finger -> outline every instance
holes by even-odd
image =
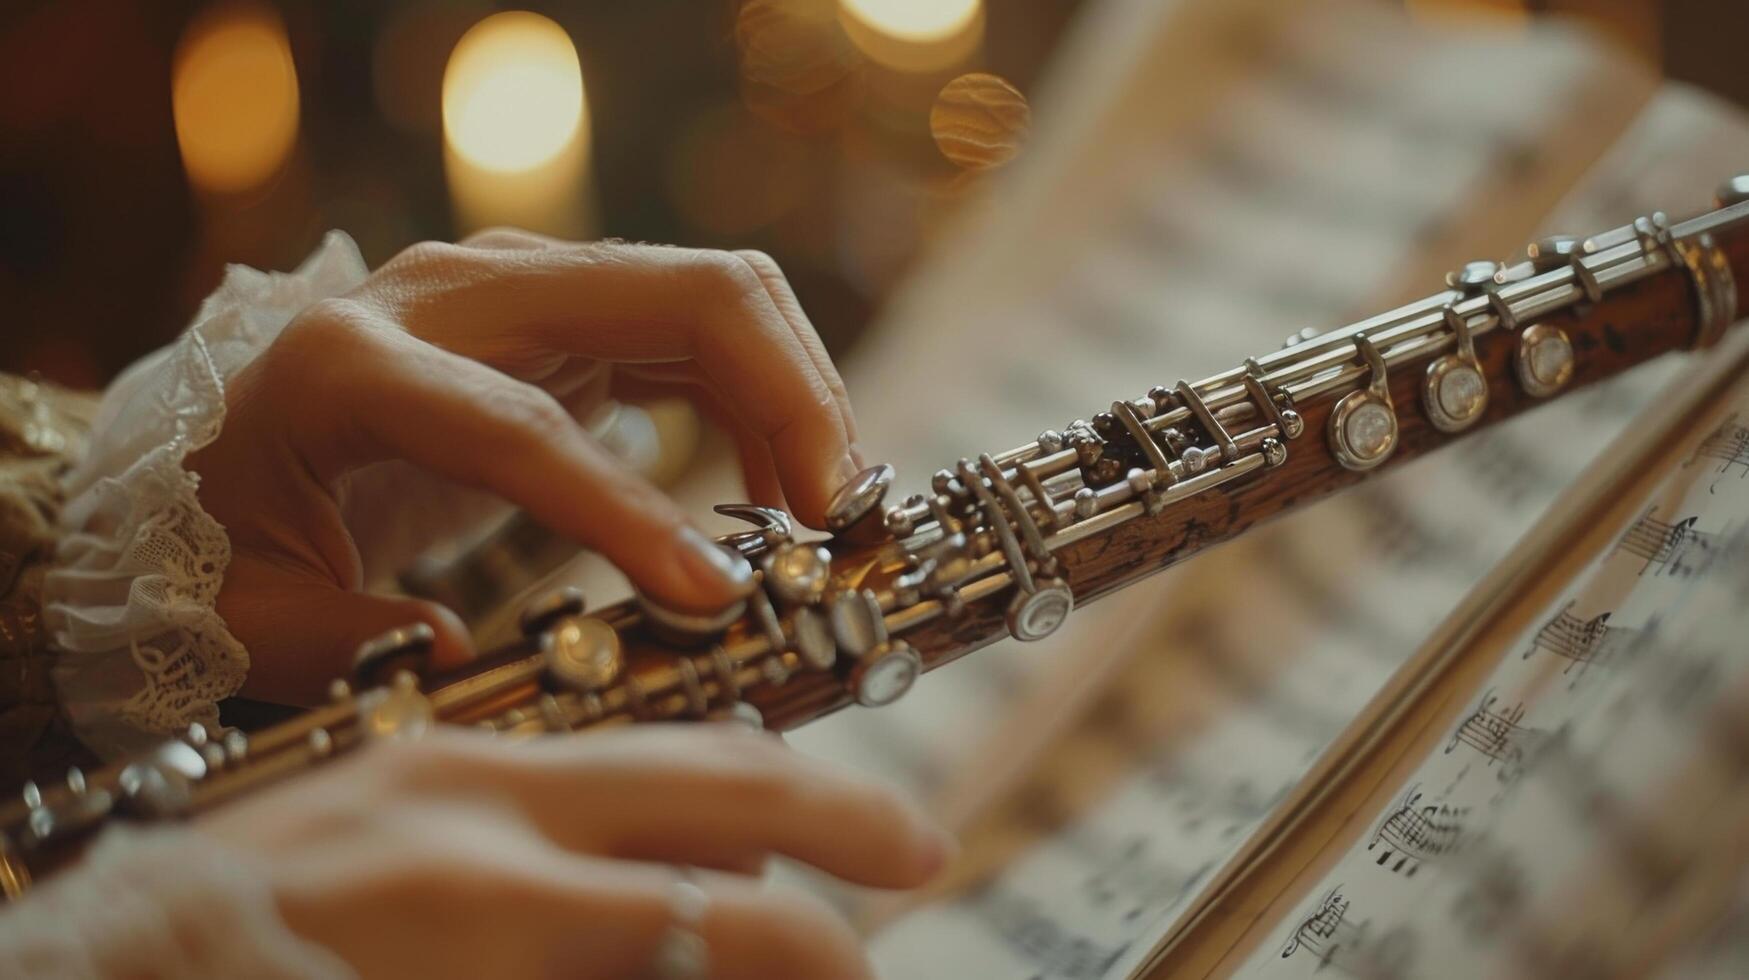
[[[878,887],[903,888],[924,884],[944,867],[955,849],[950,837],[919,809],[895,792],[848,771],[790,750],[768,735],[709,727],[643,725],[639,731],[592,736],[585,747],[554,740],[530,748],[517,795],[558,841],[577,848],[642,859],[684,863],[720,854],[783,854],[850,881]],[[578,826],[574,813],[592,813],[587,827]]]
[[[676,395],[686,398],[697,411],[731,439],[735,447],[749,502],[788,511],[788,506],[770,449],[765,440],[735,417],[709,388],[684,372],[669,370],[654,375],[671,380],[648,380],[641,368],[623,368],[616,379],[615,390],[619,396],[643,399]],[[664,369],[679,365],[663,365]]]
[[[707,876],[703,888],[709,900],[698,928],[708,954],[712,980],[766,980],[773,977],[841,978],[845,980],[874,976],[860,940],[850,925],[821,899],[785,889],[763,888],[744,881]]]
[[[576,375],[587,375],[600,366],[583,360],[562,356],[547,356],[497,365],[522,380],[537,383],[569,405],[566,395],[567,386],[574,386]],[[534,251],[571,244],[562,240],[511,226],[494,226],[473,233],[458,243],[471,248],[515,252]]]
[[[565,853],[513,820],[500,819],[489,800],[382,799],[373,826],[392,825],[394,834],[349,841],[349,824],[327,848],[305,848],[276,878],[276,894],[287,921],[338,954],[363,977],[560,977],[605,980],[663,975],[657,970],[665,943],[676,935],[699,943],[706,961],[702,976],[723,980],[782,978],[854,978],[870,976],[867,961],[850,926],[819,899],[786,891],[772,891],[743,876],[679,869]],[[245,828],[224,829],[209,818],[205,824],[227,835],[247,832]],[[361,922],[359,909],[390,910]]]
[[[272,377],[300,379],[301,390],[286,395],[303,410],[284,415],[288,436],[317,479],[329,485],[342,474],[369,463],[398,458],[463,485],[490,491],[523,508],[546,526],[605,555],[658,601],[686,610],[717,610],[744,596],[752,585],[750,567],[700,534],[671,500],[623,465],[591,438],[550,395],[472,360],[443,351],[399,331],[361,322],[359,311],[340,308],[301,318],[269,351],[271,357],[318,358],[322,370],[295,367],[267,373]]]
[[[650,975],[671,932],[694,935],[701,943],[706,975],[715,980],[767,980],[776,976],[852,980],[873,975],[854,929],[821,899],[791,890],[768,888],[742,877],[703,872],[681,873],[674,869],[639,863],[554,856],[548,867],[559,900],[545,895],[528,904],[557,920],[555,975],[607,978]],[[684,908],[681,889],[694,888],[704,897],[701,908]]]
[[[508,226],[496,226],[475,232],[461,241],[462,245],[479,248],[494,248],[512,250],[530,250],[566,245],[565,241],[522,229]]]
[[[247,554],[234,555],[216,606],[231,633],[249,638],[251,665],[241,691],[244,696],[280,703],[311,705],[321,702],[332,679],[350,677],[353,654],[359,641],[411,624],[425,623],[436,635],[431,664],[438,670],[457,666],[472,658],[474,647],[464,623],[444,605],[411,598],[374,596],[335,588],[331,582],[313,581]]]
[[[847,390],[823,343],[777,263],[766,253],[755,250],[739,250],[734,253],[749,265],[761,279],[773,303],[785,320],[834,396],[847,440],[855,455],[858,433]]]
[[[727,253],[636,245],[598,244],[513,252],[427,244],[410,249],[383,268],[359,294],[418,336],[501,367],[535,361],[552,350],[624,363],[695,359],[739,418],[769,442],[787,496],[803,521],[819,527],[831,495],[861,468],[852,457],[834,393],[750,266]]]
[[[746,492],[749,502],[786,511],[790,509],[781,487],[773,457],[766,443],[731,416],[719,409],[709,408],[704,411],[721,429],[729,434],[735,446]]]

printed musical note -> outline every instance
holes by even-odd
[[[1735,466],[1743,468],[1738,478],[1749,476],[1749,427],[1739,423],[1737,414],[1732,414],[1713,432],[1702,441],[1690,463],[1700,460],[1709,461],[1717,466],[1716,475],[1728,475]]]
[[[1316,958],[1318,971],[1328,967],[1364,980],[1383,980],[1406,975],[1414,953],[1414,935],[1405,929],[1395,928],[1375,938],[1369,935],[1369,922],[1349,919],[1350,902],[1342,893],[1342,885],[1337,885],[1324,896],[1315,912],[1299,924],[1279,955],[1283,960],[1303,951]]]
[[[1398,805],[1386,817],[1367,846],[1367,851],[1378,850],[1377,865],[1412,878],[1423,862],[1456,852],[1465,842],[1464,823],[1469,807],[1452,807],[1445,804],[1421,804],[1422,795],[1417,786],[1411,786]]]
[[[1689,518],[1666,527],[1661,541],[1659,523],[1647,517],[1627,531],[1616,549],[1647,559],[1642,571],[1657,566],[1662,573],[1670,577],[1687,578],[1740,568],[1748,555],[1749,538],[1742,527],[1733,532],[1702,532],[1694,529],[1695,518]]]
[[[1610,612],[1604,612],[1588,619],[1580,617],[1571,612],[1571,601],[1539,629],[1523,658],[1527,659],[1540,649],[1569,661],[1564,672],[1586,667],[1603,660],[1610,640],[1619,645],[1630,638],[1630,631],[1614,629],[1609,625]]]
[[[1351,903],[1342,896],[1340,884],[1326,894],[1315,913],[1300,924],[1281,953],[1283,959],[1290,957],[1303,948],[1325,959],[1345,924],[1346,913]]]
[[[1444,751],[1448,755],[1461,743],[1474,749],[1485,757],[1490,768],[1497,762],[1501,764],[1497,779],[1504,784],[1511,784],[1522,774],[1530,758],[1537,754],[1549,738],[1549,733],[1520,724],[1526,710],[1521,702],[1506,710],[1497,710],[1498,697],[1490,690],[1485,692],[1476,709],[1461,722]]]
[[[1448,755],[1461,742],[1475,748],[1491,761],[1501,761],[1511,743],[1513,733],[1518,730],[1524,711],[1522,703],[1504,712],[1497,712],[1492,709],[1499,699],[1490,692],[1485,693],[1477,709],[1462,722],[1445,750]]]
[[[1695,530],[1696,517],[1692,516],[1670,523],[1660,521],[1648,513],[1633,523],[1618,542],[1615,550],[1643,558],[1642,575],[1648,570],[1685,578],[1708,564],[1715,541],[1713,534]]]

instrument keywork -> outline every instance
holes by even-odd
[[[1385,359],[1365,334],[1355,336],[1354,343],[1369,373],[1369,380],[1366,386],[1343,397],[1332,412],[1329,427],[1332,452],[1343,466],[1355,470],[1367,470],[1382,464],[1396,447],[1399,431],[1396,411],[1392,404]]]
[[[922,674],[1005,637],[1034,642],[1049,636],[1077,609],[1270,519],[1550,400],[1670,352],[1714,344],[1744,312],[1735,282],[1749,271],[1749,202],[1731,194],[1706,213],[1674,224],[1659,213],[1588,238],[1540,239],[1512,262],[1470,262],[1426,298],[1339,329],[1298,332],[1292,344],[1198,381],[1161,384],[1008,450],[964,459],[933,474],[926,491],[895,500],[893,468],[874,466],[843,487],[826,508],[827,540],[808,540],[781,511],[742,504],[718,509],[751,525],[718,540],[754,566],[755,588],[745,601],[705,615],[662,608],[645,596],[591,610],[575,592],[554,592],[525,611],[522,637],[454,674],[430,674],[428,638],[412,627],[362,645],[352,681],[335,683],[329,704],[254,734],[197,730],[125,765],[69,774],[63,786],[29,786],[0,812],[0,886],[15,894],[113,817],[176,818],[386,737],[415,737],[434,723],[469,724],[513,738],[659,720],[730,718],[783,731],[852,704],[880,707],[902,697]],[[1484,704],[1466,741],[1494,762],[1522,756],[1526,734]],[[1606,622],[1551,623],[1547,648],[1578,663],[1592,658]],[[1726,469],[1745,465],[1747,438],[1723,430],[1700,451]]]
[[[1524,331],[1519,342],[1515,364],[1519,380],[1527,392],[1538,397],[1549,397],[1559,392],[1572,378],[1575,364],[1573,344],[1564,329],[1539,322]]]
[[[1423,400],[1430,421],[1442,432],[1452,433],[1460,432],[1479,420],[1486,408],[1488,400],[1488,385],[1482,368],[1476,357],[1474,343],[1467,320],[1456,312],[1454,307],[1448,305],[1443,312],[1447,326],[1452,332],[1456,347],[1455,352],[1436,359],[1428,366],[1423,394]]]

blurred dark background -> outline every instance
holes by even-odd
[[[0,368],[93,387],[179,331],[230,262],[286,270],[310,251],[329,227],[348,230],[373,266],[420,238],[453,239],[480,225],[524,222],[558,234],[766,249],[782,263],[831,348],[842,355],[938,226],[989,171],[1024,149],[1025,104],[1083,0],[575,0],[517,5],[538,16],[484,21],[508,7],[470,0],[340,3],[182,0],[14,0],[0,20]],[[1499,16],[1582,16],[1665,72],[1749,103],[1749,74],[1740,65],[1749,4],[1720,0],[1566,3],[1489,0],[1468,4]],[[565,36],[574,47],[586,109],[573,137],[545,101],[493,103],[495,87],[565,85]],[[463,35],[479,44],[461,72]],[[1409,9],[1462,6],[1411,0]],[[445,107],[458,114],[446,139]]]

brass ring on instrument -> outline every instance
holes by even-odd
[[[1719,341],[1735,318],[1737,295],[1735,280],[1727,257],[1710,234],[1703,233],[1693,238],[1677,239],[1673,247],[1690,278],[1697,306],[1697,326],[1693,348],[1708,349]]]

